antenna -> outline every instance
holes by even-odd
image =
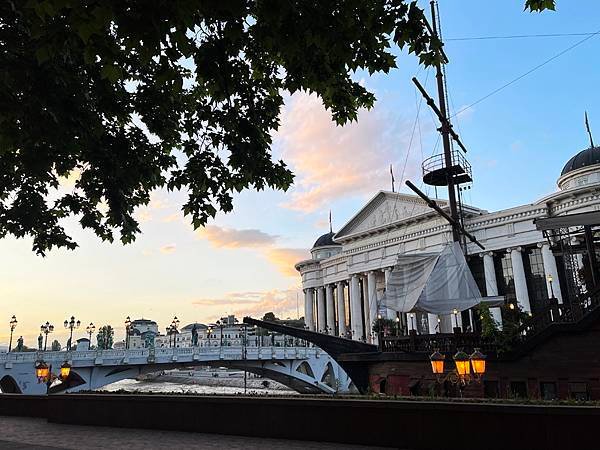
[[[390,169],[391,181],[391,185],[392,191],[394,194],[395,190],[395,180],[393,172],[393,167],[391,163],[390,165]]]
[[[585,111],[585,124],[588,135],[589,135],[591,149],[592,148],[594,147],[594,144],[591,131],[590,128],[587,113],[587,111]]]

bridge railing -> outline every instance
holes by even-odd
[[[235,346],[211,347],[192,347],[158,348],[152,352],[149,348],[123,350],[119,349],[47,352],[20,352],[0,353],[0,363],[14,363],[29,362],[33,364],[39,360],[55,362],[62,361],[80,362],[93,361],[97,364],[109,361],[113,364],[117,361],[127,364],[136,363],[136,360],[149,360],[152,353],[154,357],[153,362],[167,362],[163,360],[171,360],[175,357],[192,361],[197,357],[204,360],[235,359],[292,359],[313,357],[323,352],[315,347],[279,347],[261,346],[259,347],[239,345]]]

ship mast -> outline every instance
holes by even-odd
[[[439,18],[436,14],[436,2],[431,0],[432,27],[425,19],[425,25],[432,37],[440,41],[439,55],[435,63],[439,108],[416,78],[412,79],[429,106],[437,116],[441,125],[438,131],[442,134],[443,154],[435,155],[423,161],[423,183],[434,186],[446,186],[448,190],[448,196],[450,215],[445,214],[438,205],[419,190],[411,183],[407,182],[408,187],[425,199],[428,204],[447,220],[451,224],[453,241],[462,244],[463,249],[466,253],[466,243],[461,243],[461,236],[466,237],[478,246],[483,247],[477,240],[464,229],[457,199],[456,190],[462,183],[472,183],[471,167],[464,155],[467,151],[457,134],[453,129],[449,118],[446,97],[443,64],[447,63],[448,59],[443,50],[439,24]],[[458,145],[459,149],[453,150],[451,139]]]
[[[440,131],[442,136],[442,140],[444,152],[444,162],[447,169],[453,166],[451,145],[450,140],[450,133],[451,125],[448,118],[446,100],[446,96],[444,86],[444,77],[442,69],[442,58],[437,58],[435,63],[439,106],[441,126]],[[446,179],[450,210],[450,216],[455,222],[459,222],[459,218],[456,199],[455,183],[451,171],[446,170]],[[438,31],[439,26],[437,22],[435,7],[435,1],[430,1],[433,26],[433,34],[436,38],[440,39]],[[452,227],[453,241],[460,242],[460,237],[456,227]]]

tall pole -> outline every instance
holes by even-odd
[[[15,315],[13,315],[9,323],[10,327],[10,336],[8,352],[11,352],[12,348],[13,333],[18,323]]]
[[[442,135],[442,139],[444,151],[444,156],[446,171],[450,213],[451,218],[458,224],[459,218],[457,207],[454,180],[450,170],[453,165],[450,141],[450,134],[449,123],[447,119],[447,109],[444,86],[441,57],[441,53],[435,65],[436,69],[436,75],[438,95],[441,114],[445,120],[441,120],[441,126],[440,131]],[[430,2],[431,8],[433,31],[434,36],[439,39],[438,30],[438,26],[435,8],[435,0]],[[456,227],[452,227],[453,241],[460,242],[460,236]]]

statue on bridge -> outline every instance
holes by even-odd
[[[16,351],[18,352],[22,352],[23,351],[24,343],[23,336],[20,336],[17,341]]]
[[[192,346],[198,346],[198,332],[196,324],[194,324],[191,331],[192,335]]]
[[[38,350],[41,351],[42,351],[43,341],[43,336],[40,332],[40,335],[38,337]]]
[[[71,339],[70,337],[67,341],[66,346],[67,351],[71,351],[71,347],[72,343],[71,344]]]

